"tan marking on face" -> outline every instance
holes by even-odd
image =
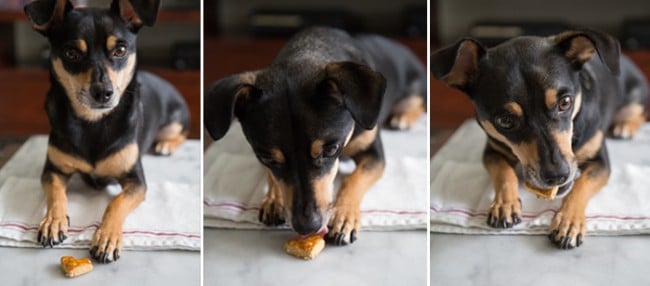
[[[498,141],[505,144],[510,148],[520,162],[525,166],[537,166],[539,161],[538,148],[536,141],[528,142],[524,142],[517,144],[510,142],[505,136],[498,132],[489,120],[481,120],[480,122],[487,134]]]
[[[369,148],[369,147],[375,140],[378,130],[378,126],[376,126],[370,130],[365,130],[350,140],[350,142],[346,145],[342,151],[343,156],[352,156],[356,154]]]
[[[319,139],[313,141],[311,145],[310,154],[313,159],[317,158],[321,155],[323,151],[324,141]]]
[[[321,212],[325,212],[329,207],[332,197],[334,180],[338,172],[338,164],[339,162],[337,158],[334,164],[327,173],[318,178],[316,178],[311,182],[312,188],[315,193],[315,200],[318,207]]]
[[[602,131],[598,130],[595,134],[576,151],[575,155],[579,163],[584,162],[596,156],[602,145],[604,135]]]
[[[577,93],[574,99],[574,106],[572,112],[572,121],[576,117],[580,110],[582,101],[582,97],[581,93]]]
[[[80,51],[85,54],[88,52],[88,47],[86,41],[82,39],[79,39],[75,41],[75,44]]]
[[[139,158],[139,149],[137,143],[130,143],[121,149],[113,153],[107,157],[99,161],[96,166],[94,173],[101,176],[112,177],[118,177],[123,174],[131,170]]]
[[[93,166],[85,160],[73,155],[65,153],[52,145],[48,145],[47,152],[47,156],[50,162],[65,174],[72,174],[76,172],[91,173],[93,169]]]
[[[504,109],[513,114],[517,116],[522,117],[523,115],[523,110],[519,104],[515,102],[510,102],[506,104],[505,103]]]
[[[92,72],[89,70],[83,72],[75,75],[68,73],[63,66],[61,59],[57,58],[52,61],[52,67],[55,77],[63,87],[74,111],[77,116],[88,121],[95,121],[101,118],[112,110],[95,110],[89,107],[87,102],[83,103],[80,101],[89,95],[91,76]]]
[[[133,78],[135,69],[136,61],[136,53],[132,53],[128,56],[126,65],[120,70],[114,70],[109,67],[106,71],[111,82],[113,88],[115,100],[119,100]]]
[[[547,89],[545,93],[545,103],[548,109],[552,109],[556,106],[558,98],[557,97],[557,90],[555,89]]]
[[[575,157],[572,148],[572,134],[573,136],[572,128],[569,128],[569,130],[558,132],[551,132],[553,138],[560,152],[563,156],[568,162],[572,162]]]
[[[109,52],[114,50],[117,44],[117,40],[118,40],[116,36],[112,35],[111,35],[107,37],[106,44],[106,48]]]
[[[270,154],[274,161],[281,164],[285,162],[285,157],[283,153],[280,149],[276,148],[272,148],[270,151]]]

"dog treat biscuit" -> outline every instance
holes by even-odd
[[[551,189],[539,189],[534,187],[527,183],[523,184],[527,190],[533,193],[539,198],[545,199],[547,200],[551,200],[555,199],[558,189],[559,191],[559,186],[556,186]]]
[[[72,256],[63,256],[60,261],[62,270],[65,276],[71,278],[76,277],[89,272],[93,270],[92,261],[88,258],[83,258],[77,259]]]
[[[324,239],[318,234],[314,234],[305,238],[300,237],[288,240],[285,244],[284,248],[287,253],[292,255],[306,260],[310,260],[314,258],[321,252],[325,245]]]

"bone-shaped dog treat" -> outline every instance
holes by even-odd
[[[285,244],[284,248],[287,253],[292,255],[306,260],[310,260],[314,258],[321,252],[325,245],[324,239],[318,234],[315,234],[305,238],[300,237],[288,240]]]
[[[83,258],[77,259],[72,256],[63,256],[60,261],[62,270],[65,276],[71,278],[76,277],[89,272],[93,270],[93,268],[91,260],[87,258]]]

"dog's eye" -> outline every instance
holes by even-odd
[[[337,155],[340,145],[338,144],[332,144],[325,146],[323,150],[323,156],[326,157],[333,157],[336,155]]]
[[[567,95],[568,96],[564,96],[559,100],[558,105],[558,110],[561,111],[565,111],[570,109],[572,105],[572,101],[571,97]]]
[[[496,117],[495,120],[496,125],[502,129],[507,130],[515,128],[517,125],[517,119],[513,116],[508,114],[506,115],[501,115]]]
[[[113,51],[113,57],[115,57],[120,58],[125,56],[127,52],[127,48],[126,45],[122,44],[118,44]]]
[[[76,62],[82,59],[82,52],[77,49],[78,48],[70,47],[65,48],[63,55],[69,61]]]
[[[270,157],[262,156],[258,156],[258,158],[262,164],[269,166],[273,166],[277,164],[276,163],[274,159]]]

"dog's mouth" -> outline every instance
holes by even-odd
[[[539,187],[528,181],[525,181],[524,184],[525,189],[526,189],[534,194],[539,198],[550,200],[563,197],[569,193],[573,186],[575,178],[572,178],[562,185],[552,186]]]

